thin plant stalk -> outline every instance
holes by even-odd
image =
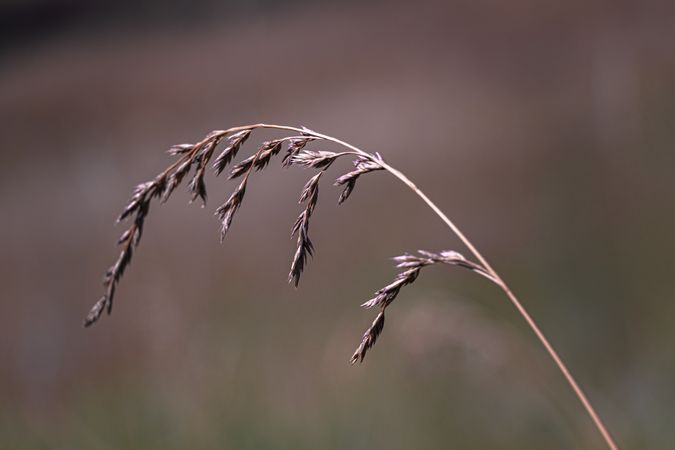
[[[518,312],[526,322],[557,366],[587,412],[610,449],[618,450],[618,447],[589,400],[557,352],[520,301],[501,277],[492,267],[472,243],[461,231],[433,202],[402,173],[385,163],[379,163],[388,171],[403,182],[431,208],[455,234],[479,261],[482,265],[496,281],[497,284],[516,308]]]
[[[401,181],[429,206],[433,211],[462,242],[496,281],[499,286],[538,339],[556,365],[592,420],[595,426],[608,446],[611,450],[620,450],[593,406],[557,352],[537,324],[517,297],[502,278],[492,267],[469,239],[427,195],[414,184],[407,176],[384,161],[377,161],[383,168]],[[357,153],[367,158],[371,158],[370,154],[342,140],[310,130],[293,127],[260,123],[232,129],[233,132],[240,129],[259,128],[265,128],[295,131],[336,143]]]

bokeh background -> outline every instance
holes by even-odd
[[[218,224],[212,213],[235,185],[209,177],[209,202],[203,210],[181,190],[167,205],[153,208],[142,244],[119,289],[115,311],[90,330],[81,327],[82,318],[101,293],[100,278],[117,254],[114,242],[124,228],[113,223],[135,184],[152,177],[170,163],[164,151],[172,144],[196,140],[213,129],[261,121],[308,126],[381,154],[417,182],[468,234],[519,295],[570,366],[623,449],[672,448],[675,437],[674,267],[675,237],[675,3],[655,1],[627,2],[450,1],[426,2],[254,2],[6,0],[0,8],[0,206],[0,284],[0,449],[596,449],[604,446],[582,408],[512,306],[484,280],[454,268],[431,268],[391,306],[384,334],[363,365],[350,367],[348,359],[374,314],[357,306],[396,274],[388,257],[418,249],[465,251],[442,223],[396,180],[380,172],[363,178],[347,204],[335,206],[339,190],[326,183],[311,225],[317,252],[296,292],[285,281],[294,246],[288,231],[300,210],[296,198],[310,172],[273,166],[255,176],[226,243],[218,245]],[[336,177],[350,165],[345,162],[330,173]],[[260,133],[250,143],[275,134]]]

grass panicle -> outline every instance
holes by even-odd
[[[118,240],[121,251],[114,263],[104,274],[104,295],[93,305],[84,321],[84,326],[90,326],[100,319],[104,311],[110,314],[118,285],[140,242],[152,201],[156,199],[166,202],[176,188],[191,174],[187,187],[191,200],[201,199],[204,206],[207,198],[205,171],[221,142],[227,142],[212,164],[216,176],[222,174],[238,155],[255,130],[270,129],[286,133],[283,137],[261,143],[256,152],[230,167],[229,178],[242,178],[231,195],[215,212],[221,224],[221,241],[231,227],[235,214],[241,207],[252,171],[263,170],[286,147],[281,163],[283,167],[296,166],[319,171],[305,184],[300,197],[300,203],[306,205],[291,228],[291,236],[298,239],[288,278],[289,283],[297,286],[308,260],[315,252],[309,236],[309,223],[318,201],[319,183],[324,173],[339,159],[346,156],[354,157],[352,170],[338,177],[334,184],[343,188],[337,203],[342,204],[352,193],[359,177],[377,171],[386,171],[409,187],[448,227],[475,257],[473,261],[454,251],[442,251],[437,253],[426,251],[398,256],[393,259],[401,271],[390,284],[378,290],[372,298],[361,305],[366,308],[379,308],[379,312],[365,333],[351,359],[351,363],[362,362],[384,329],[385,311],[399,295],[401,289],[415,282],[424,267],[439,264],[462,267],[488,279],[503,291],[549,354],[593,421],[608,447],[613,450],[619,449],[590,402],[553,347],[517,297],[466,236],[420,189],[401,172],[389,164],[377,153],[368,153],[342,140],[301,127],[260,123],[211,132],[198,143],[173,145],[167,152],[176,159],[170,166],[151,180],[137,185],[117,221],[131,223]],[[308,149],[318,142],[322,145],[331,144],[345,148],[342,152]]]

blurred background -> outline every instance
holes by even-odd
[[[164,1],[5,0],[0,8],[0,120],[2,148],[0,155],[0,236],[0,449],[604,449],[588,417],[528,328],[499,291],[471,273],[445,267],[428,269],[389,309],[385,331],[363,365],[351,367],[347,361],[375,314],[357,307],[396,274],[389,257],[418,249],[465,249],[424,205],[392,177],[380,172],[362,178],[349,201],[337,208],[338,189],[325,182],[310,230],[317,251],[296,291],[285,282],[294,246],[288,232],[300,209],[296,199],[310,172],[273,163],[263,174],[255,174],[226,243],[218,245],[218,224],[212,213],[235,187],[223,177],[208,179],[209,201],[205,209],[189,204],[184,187],[166,205],[153,207],[140,248],[118,290],[115,312],[90,329],[81,328],[82,318],[101,294],[100,277],[118,254],[114,242],[125,227],[113,223],[136,183],[152,178],[171,162],[164,152],[172,144],[197,141],[210,130],[261,121],[311,127],[382,155],[405,172],[465,230],[519,296],[562,355],[623,449],[673,448],[675,389],[673,254],[675,250],[675,4],[661,1],[621,2],[454,1],[450,2]],[[253,151],[253,143],[279,134],[255,134],[241,154]],[[350,166],[346,160],[330,170],[335,178]]]

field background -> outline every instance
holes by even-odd
[[[675,2],[442,1],[434,2],[244,2],[29,0],[4,2],[0,9],[0,206],[0,449],[598,449],[603,445],[579,404],[511,305],[483,279],[449,268],[430,269],[391,306],[384,334],[363,365],[350,367],[347,360],[374,315],[357,307],[395,274],[389,257],[418,249],[465,251],[430,211],[392,178],[378,172],[361,180],[347,204],[335,206],[339,190],[326,183],[311,225],[317,252],[296,292],[284,282],[294,245],[287,235],[300,209],[296,198],[310,172],[273,165],[262,175],[256,174],[226,242],[218,246],[218,224],[211,212],[233,190],[233,182],[210,178],[208,207],[189,205],[182,190],[165,206],[153,208],[142,244],[119,289],[114,314],[86,331],[80,320],[101,293],[100,278],[117,254],[114,220],[136,183],[151,178],[170,162],[164,151],[172,144],[196,140],[212,129],[261,121],[301,125],[342,138],[383,156],[410,176],[462,227],[519,295],[570,366],[623,449],[670,448],[675,440],[674,264],[675,240]],[[347,164],[330,171],[337,177]]]

